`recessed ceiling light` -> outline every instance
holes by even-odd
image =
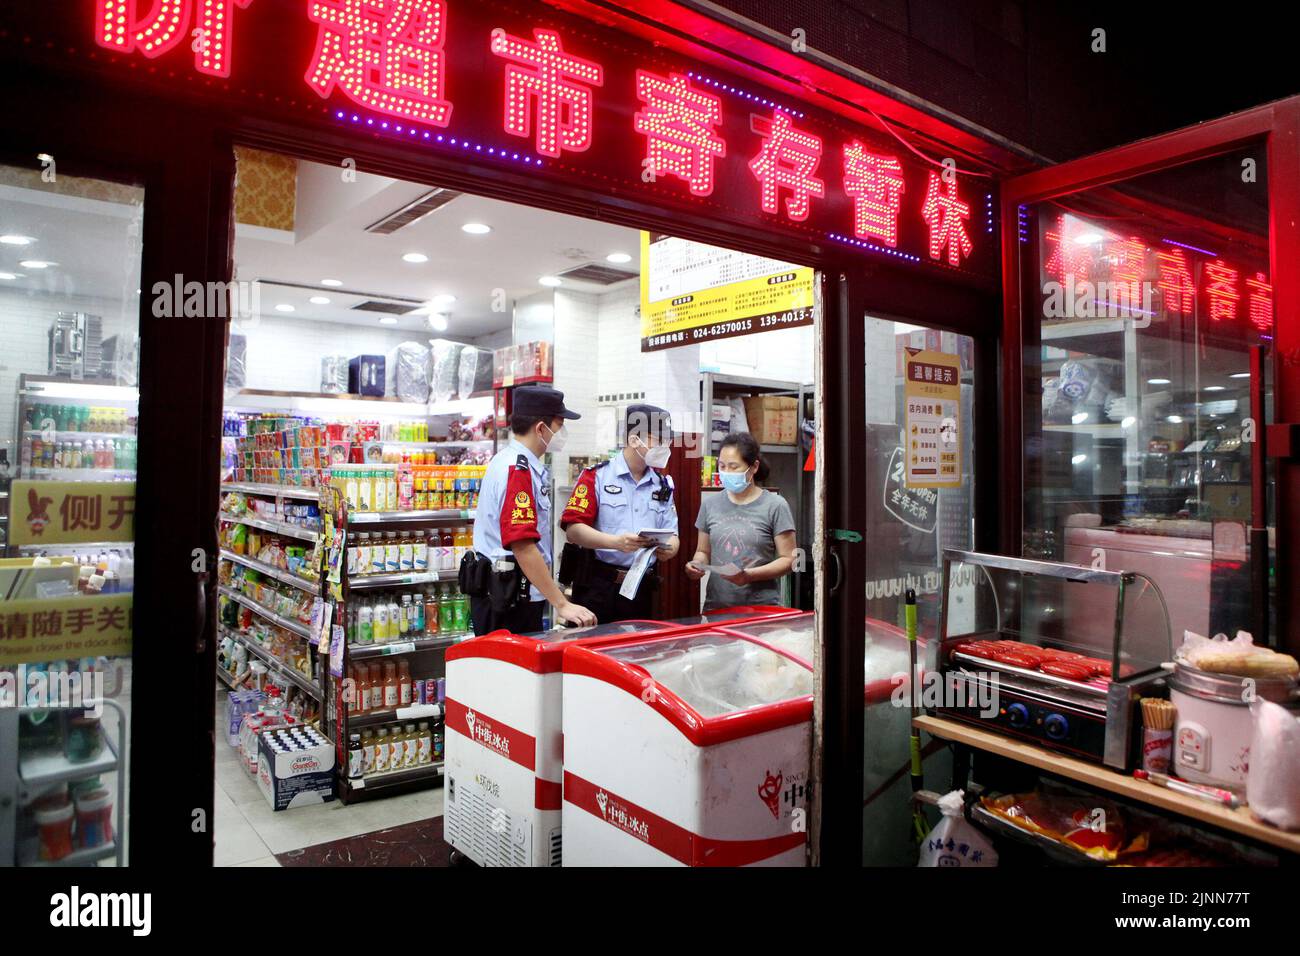
[[[7,272],[0,272],[0,280],[7,281],[15,280],[18,276],[16,274]]]
[[[408,252],[402,256],[403,261],[413,264],[420,264],[428,262],[428,256],[422,253],[414,252]]]
[[[340,287],[344,284],[341,280],[329,278],[321,279],[321,284],[328,287]]]
[[[1153,378],[1147,380],[1147,383],[1151,385],[1167,385],[1171,383],[1171,380],[1164,378]]]
[[[382,316],[378,319],[380,324],[389,325],[395,325],[398,321],[396,317],[392,316]]]
[[[295,308],[292,304],[280,303],[275,306],[276,311],[287,313],[294,312]]]
[[[1203,390],[1207,392],[1212,392],[1223,391],[1225,387],[1220,385],[1216,385],[1212,386],[1206,386]]]
[[[492,232],[491,227],[483,223],[473,222],[462,224],[462,231],[468,234],[475,235],[483,235]]]
[[[44,269],[56,265],[54,262],[41,260],[23,260],[19,263],[23,268],[36,269]]]
[[[1234,373],[1228,377],[1234,379],[1247,379],[1251,377],[1251,372],[1242,372],[1240,373]]]
[[[558,277],[550,275],[546,275],[539,277],[539,283],[544,286],[551,287],[557,287],[562,285],[562,280]]]
[[[1077,465],[1084,463],[1087,459],[1087,454],[1077,454],[1072,457],[1072,464]]]
[[[1169,415],[1166,419],[1167,422],[1175,424],[1179,424],[1183,422],[1183,418],[1178,415]]]
[[[0,235],[0,243],[11,245],[24,246],[36,241],[33,237],[13,234]]]
[[[433,331],[442,332],[446,331],[448,327],[448,320],[446,315],[442,314],[434,314],[429,317],[428,324]]]
[[[331,301],[328,297],[322,296],[314,296],[309,299],[310,303],[317,305],[328,305]]]
[[[631,261],[631,257],[629,254],[621,252],[616,252],[610,254],[606,257],[607,261],[616,264],[623,264]]]
[[[442,306],[449,305],[457,301],[456,295],[445,293],[443,294],[436,295],[430,300],[432,304]]]

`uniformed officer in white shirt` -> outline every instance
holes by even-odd
[[[602,623],[649,617],[653,612],[653,600],[658,581],[656,562],[673,558],[679,550],[678,521],[671,479],[655,470],[666,466],[671,454],[672,428],[669,412],[652,405],[635,404],[628,407],[624,423],[625,448],[605,462],[581,473],[561,518],[569,548],[581,548],[577,554],[566,556],[561,565],[561,579],[572,585],[573,600],[591,609]],[[656,550],[634,597],[629,599],[619,593],[638,553],[647,548]],[[646,529],[670,530],[673,534],[661,540],[640,535]]]
[[[514,391],[511,421],[512,441],[490,461],[482,482],[473,532],[473,551],[461,562],[461,589],[470,596],[473,631],[479,635],[503,628],[519,634],[541,630],[546,601],[554,606],[557,623],[585,626],[597,623],[592,612],[568,599],[552,576],[550,477],[540,458],[544,453],[559,451],[566,438],[564,421],[581,417],[565,407],[563,393],[547,386],[521,386]]]

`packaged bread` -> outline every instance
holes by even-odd
[[[1295,679],[1300,673],[1300,663],[1291,655],[1254,645],[1252,635],[1240,630],[1232,641],[1222,634],[1209,638],[1187,631],[1182,646],[1177,650],[1176,658],[1203,671],[1234,676],[1258,678]]]

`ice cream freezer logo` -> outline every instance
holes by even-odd
[[[612,798],[602,789],[597,792],[595,800],[603,818],[606,822],[646,842],[650,842],[648,822],[641,819],[620,802]]]
[[[465,715],[465,722],[471,739],[480,744],[506,757],[510,757],[510,747],[508,738],[494,731],[490,724],[472,710],[467,709]]]
[[[783,774],[779,772],[773,776],[770,770],[765,770],[765,780],[759,786],[757,790],[759,796],[775,818],[779,819],[780,813],[780,798],[783,779]]]
[[[39,495],[36,488],[28,488],[28,514],[26,519],[33,536],[40,536],[50,521],[48,510],[53,501],[52,497]]]

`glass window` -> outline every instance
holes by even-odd
[[[49,162],[42,171],[0,166],[0,338],[6,345],[0,377],[0,464],[5,556],[0,563],[0,819],[0,865],[58,861],[83,865],[126,860],[124,774],[131,665],[139,295],[143,191],[137,187],[64,175]]]
[[[1271,399],[1271,382],[1251,380],[1252,352],[1262,357],[1272,342],[1272,303],[1268,261],[1268,208],[1263,147],[1225,155],[1020,209],[1024,312],[1024,555],[1103,569],[1142,572],[1159,586],[1170,610],[1175,647],[1186,629],[1201,634],[1261,629],[1252,595],[1251,563],[1270,557],[1252,553],[1250,528],[1268,528],[1264,501],[1252,502],[1252,473],[1259,466],[1257,437]]]

